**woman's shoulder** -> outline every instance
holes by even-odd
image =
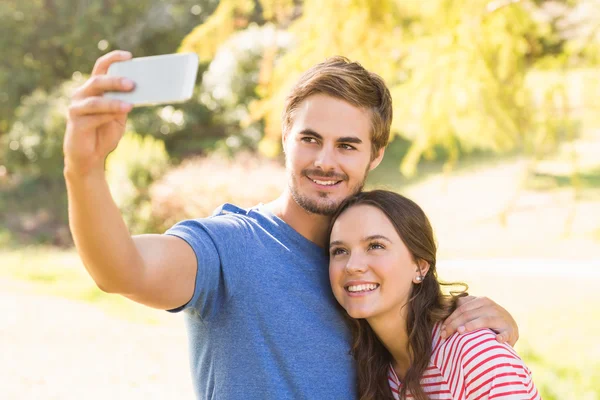
[[[434,333],[434,343],[433,360],[436,365],[447,364],[450,360],[455,364],[459,364],[464,369],[468,369],[476,367],[480,364],[488,364],[498,359],[517,360],[522,363],[519,357],[512,347],[505,343],[501,343],[496,340],[496,335],[491,329],[481,329],[470,332],[467,332],[462,334],[456,333],[444,340]]]
[[[524,399],[538,399],[539,395],[533,384],[531,377],[531,372],[512,347],[505,343],[501,343],[496,340],[496,334],[487,328],[461,334],[456,333],[443,341],[438,339],[436,343],[434,333],[434,341],[437,345],[434,349],[431,361],[445,377],[452,377],[461,376],[463,381],[466,394],[471,394],[475,391],[484,397],[493,393],[500,398],[509,395],[522,395]]]

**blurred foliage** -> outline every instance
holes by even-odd
[[[158,231],[163,232],[181,220],[210,216],[217,207],[226,202],[232,203],[241,207],[250,207],[273,200],[278,197],[285,186],[285,168],[278,163],[260,158],[255,155],[239,152],[234,158],[224,157],[217,152],[206,158],[191,159],[172,169],[153,185],[150,190],[152,206],[152,218],[160,223]]]
[[[151,203],[149,189],[153,182],[162,176],[168,167],[168,155],[163,142],[150,136],[143,137],[135,132],[129,132],[124,135],[118,146],[108,157],[106,163],[106,174],[113,198],[119,207],[132,234],[137,234],[156,230],[156,224],[151,214]]]
[[[12,178],[2,185],[0,192],[0,207],[4,212],[0,214],[0,224],[7,226],[20,241],[39,243],[52,243],[56,245],[68,245],[71,241],[66,225],[67,217],[67,202],[63,176],[62,140],[66,127],[65,117],[71,92],[82,81],[66,81],[49,93],[39,89],[24,97],[21,105],[15,112],[15,120],[9,133],[0,139],[0,164],[6,164],[6,174]]]
[[[0,2],[0,47],[5,58],[0,67],[0,223],[20,242],[42,242],[66,245],[72,243],[68,232],[65,188],[62,176],[62,140],[65,129],[65,114],[72,89],[81,84],[92,70],[95,60],[103,54],[114,49],[131,50],[136,57],[175,52],[181,43],[182,38],[214,11],[219,1],[171,0],[167,1],[151,0],[132,1],[42,0],[21,2],[9,0]],[[171,114],[185,113],[177,122],[163,116],[168,115],[161,107],[135,109],[129,121],[133,130],[159,136],[176,158],[199,153],[214,146],[225,135],[224,130],[214,124],[212,115],[206,106],[197,100],[179,106]],[[206,64],[201,66],[201,72],[206,68]]]
[[[300,73],[329,56],[341,54],[380,74],[390,86],[394,100],[393,137],[401,145],[388,153],[386,162],[399,164],[406,177],[414,173],[421,159],[440,159],[447,170],[466,154],[525,151],[537,161],[553,153],[564,142],[574,143],[581,131],[599,126],[597,93],[599,89],[597,66],[600,61],[600,0],[330,0],[136,0],[43,0],[25,1],[7,0],[0,2],[0,45],[4,61],[0,65],[0,194],[0,222],[14,232],[37,232],[35,227],[50,225],[52,231],[41,234],[39,239],[63,243],[68,235],[61,233],[66,223],[61,144],[65,124],[64,115],[70,91],[88,77],[98,56],[114,49],[131,50],[136,57],[182,51],[195,51],[202,58],[194,98],[185,104],[136,108],[130,115],[128,129],[163,142],[172,165],[187,158],[216,151],[233,157],[238,152],[257,151],[272,158],[280,154],[280,115],[283,102]],[[586,181],[570,178],[571,185]]]
[[[81,79],[73,81],[69,80],[63,83],[49,93],[41,89],[37,89],[30,96],[24,96],[20,106],[15,110],[15,120],[3,141],[7,145],[0,148],[1,160],[5,160],[9,173],[19,176],[27,176],[33,179],[55,180],[62,179],[63,164],[62,149],[63,138],[66,127],[66,116],[70,96],[73,90],[84,81]]]
[[[226,133],[227,139],[220,144],[219,149],[232,154],[240,150],[255,150],[263,136],[264,126],[263,121],[254,119],[250,115],[249,108],[252,103],[260,97],[257,87],[266,75],[265,67],[270,67],[264,61],[265,52],[273,52],[273,56],[282,54],[290,47],[291,35],[276,28],[273,23],[260,26],[253,24],[243,31],[236,33],[221,45],[203,78],[201,100],[214,114],[216,124],[224,128]]]
[[[232,33],[248,24],[249,17],[254,11],[254,1],[250,0],[222,0],[212,16],[203,24],[195,28],[183,41],[180,48],[181,52],[196,52],[199,56],[201,62],[210,62],[214,57],[220,46]]]
[[[7,131],[12,121],[13,111],[20,103],[22,97],[37,89],[49,91],[62,81],[80,73],[90,73],[97,57],[113,49],[122,49],[131,51],[137,56],[153,55],[174,52],[185,34],[211,14],[218,1],[176,0],[165,1],[153,0],[118,1],[114,0],[91,1],[87,0],[39,0],[29,1],[3,0],[0,4],[0,46],[4,59],[0,66],[0,136]]]
[[[335,0],[324,3],[312,0],[298,1],[221,1],[216,13],[184,39],[182,48],[197,51],[204,59],[210,59],[235,28],[244,29],[248,21],[261,22],[256,12],[259,6],[263,10],[262,21],[273,20],[277,27],[292,35],[294,45],[284,53],[265,49],[263,57],[263,76],[257,88],[260,100],[251,104],[251,118],[265,123],[265,136],[260,147],[264,154],[274,157],[280,150],[280,112],[285,97],[300,73],[328,56],[342,54],[379,73],[391,88],[395,104],[393,134],[407,138],[413,143],[402,161],[402,172],[411,175],[422,157],[434,158],[441,148],[450,166],[463,154],[478,150],[501,152],[545,146],[540,139],[553,143],[560,130],[551,124],[541,125],[535,122],[555,113],[533,103],[531,89],[525,85],[526,78],[538,68],[562,68],[596,63],[600,39],[599,28],[598,0],[571,1],[465,0],[383,1]]]

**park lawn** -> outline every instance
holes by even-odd
[[[564,274],[556,271],[545,273],[542,265],[539,272],[530,272],[532,267],[522,273],[502,273],[498,267],[493,268],[483,267],[479,270],[454,268],[440,269],[440,278],[450,281],[463,281],[469,284],[471,294],[490,297],[510,311],[517,321],[520,328],[520,338],[515,348],[526,361],[533,373],[534,381],[541,392],[545,400],[561,399],[600,399],[600,344],[597,340],[597,334],[600,330],[600,273],[578,273],[576,264],[571,266],[565,260],[564,265]],[[502,264],[500,260],[493,264]]]
[[[600,345],[595,338],[600,330],[600,293],[597,289],[600,284],[599,274],[589,278],[578,276],[575,270],[569,277],[545,274],[541,269],[539,274],[503,274],[496,269],[483,266],[479,269],[468,268],[444,267],[441,261],[440,278],[450,281],[459,280],[469,283],[471,294],[489,296],[509,310],[519,323],[521,336],[516,348],[533,372],[534,379],[545,400],[560,399],[594,400],[600,398],[600,389],[597,384],[600,379]],[[57,250],[49,248],[27,248],[0,251],[0,279],[7,279],[16,286],[24,285],[38,292],[91,303],[112,314],[131,321],[156,324],[168,322],[168,313],[141,306],[121,297],[104,293],[99,290],[88,275],[74,251]]]
[[[135,322],[153,324],[160,324],[169,321],[169,314],[161,310],[152,309],[138,304],[123,297],[103,292],[98,288],[85,269],[75,251],[71,250],[63,250],[47,247],[28,247],[17,250],[0,250],[0,279],[6,279],[15,280],[15,289],[32,290],[38,293],[52,295],[94,304],[111,315]],[[28,282],[26,286],[18,285],[20,281]]]

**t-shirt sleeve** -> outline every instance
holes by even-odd
[[[181,238],[191,246],[195,254],[197,262],[197,270],[193,295],[189,302],[175,309],[168,311],[177,312],[185,310],[194,313],[202,320],[206,320],[217,314],[235,291],[240,270],[243,266],[243,261],[245,242],[242,222],[226,216],[218,216],[201,219],[187,220],[178,223],[164,233]]]
[[[513,349],[507,344],[497,342],[495,335],[491,330],[478,330],[465,335],[461,339],[462,343],[460,356],[465,382],[465,393],[467,400],[475,399],[482,400],[486,399],[519,400],[527,399],[536,400],[541,398],[532,380],[531,372]]]

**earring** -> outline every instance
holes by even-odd
[[[419,283],[423,280],[423,277],[419,275],[420,276],[418,276],[415,278],[418,284]]]

